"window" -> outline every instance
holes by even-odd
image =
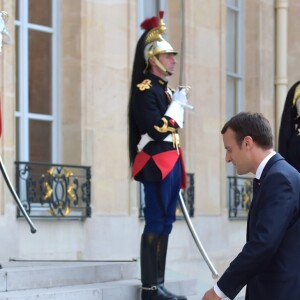
[[[139,9],[138,20],[138,26],[147,18],[153,17],[154,16],[158,16],[158,12],[161,10],[165,11],[164,20],[167,25],[167,14],[166,16],[167,8],[167,0],[150,0],[152,1],[146,0],[139,0],[138,4]],[[140,29],[139,36],[143,33],[143,29]]]
[[[227,0],[227,119],[243,109],[243,73],[244,69],[243,65],[244,61],[243,52],[244,48],[243,35],[244,18],[243,9],[243,0]]]
[[[244,0],[227,0],[227,34],[226,38],[227,46],[227,75],[226,118],[226,120],[244,109],[244,73],[244,58],[243,54],[244,50],[243,30],[244,26]],[[245,219],[249,208],[252,190],[251,183],[249,186],[249,178],[242,176],[236,176],[235,169],[233,164],[227,164],[228,185],[227,186],[229,219]]]
[[[226,46],[227,54],[227,79],[226,114],[226,119],[228,119],[237,113],[243,110],[244,106],[244,88],[243,90],[244,80],[243,76],[244,68],[244,55],[243,57],[244,48],[243,31],[244,23],[243,0],[227,0],[227,33],[226,37],[227,47]],[[227,164],[228,171],[228,175],[234,175],[234,169],[232,164]]]
[[[58,0],[16,0],[16,7],[16,90],[16,159],[20,161],[43,162],[59,162],[59,153],[58,120],[59,115],[58,98],[58,63],[57,52],[58,44],[57,40],[58,32]]]

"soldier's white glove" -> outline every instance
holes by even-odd
[[[188,108],[193,109],[193,107],[187,103],[187,92],[185,88],[177,88],[174,93],[172,99],[171,103],[168,108],[165,114],[167,116],[175,120],[179,127],[183,129],[184,112],[184,108]]]
[[[180,103],[180,105],[184,107],[185,108],[193,109],[193,106],[188,104],[187,97],[188,90],[184,87],[180,87],[182,88],[177,88],[174,93],[172,99],[172,101],[176,101]]]

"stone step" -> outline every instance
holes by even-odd
[[[58,287],[53,288],[33,289],[22,290],[3,292],[0,293],[0,299],[3,300],[53,300],[66,300],[64,299],[73,300],[97,300],[140,300],[140,280],[123,280],[121,281],[117,281],[111,282],[90,284]],[[167,286],[172,292],[185,295],[190,299],[196,299],[194,288],[190,289],[194,282],[190,280],[185,280],[181,281],[171,281],[166,284]]]
[[[40,264],[24,263],[12,264],[14,263],[5,264],[1,263],[3,268],[0,271],[0,291],[12,291],[28,289],[49,288],[56,287],[99,283],[123,280],[134,279],[138,278],[138,267],[137,262],[132,262],[98,262],[100,263],[92,262],[64,263]]]
[[[138,264],[135,260],[134,262],[114,263],[91,263],[87,262],[69,263],[35,264],[32,263],[2,264],[3,268],[0,271],[0,300],[78,300],[140,300],[140,290],[139,269]],[[199,299],[201,297],[196,298],[197,292],[197,280],[189,278],[182,278],[182,275],[172,272],[167,272],[166,287],[174,293],[186,295],[189,300]]]
[[[0,300],[37,300],[67,300],[80,300],[106,300],[111,299],[117,300],[122,299],[126,300],[133,299],[131,300],[138,299],[138,290],[137,285],[132,282],[123,280],[125,281],[119,282],[115,282],[101,283],[67,286],[57,287],[53,288],[35,289],[22,290],[6,292],[0,292]]]

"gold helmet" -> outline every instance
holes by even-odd
[[[148,68],[148,64],[149,58],[154,58],[154,62],[155,62],[157,66],[165,72],[167,72],[160,62],[157,60],[156,55],[163,53],[172,53],[176,55],[178,53],[162,36],[166,31],[166,26],[163,20],[164,11],[159,11],[159,21],[156,16],[150,19],[146,19],[140,26],[144,29],[149,30],[145,37],[145,41],[144,56],[146,63],[146,69]]]

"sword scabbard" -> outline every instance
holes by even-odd
[[[213,265],[206,252],[196,232],[191,220],[188,212],[185,205],[183,197],[181,191],[179,193],[179,203],[185,219],[189,229],[196,244],[202,256],[212,273],[212,277],[215,279],[219,277],[218,273]]]

